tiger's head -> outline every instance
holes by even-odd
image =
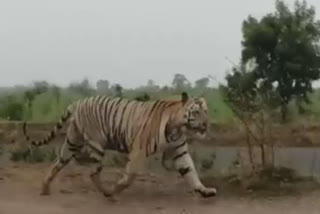
[[[205,138],[208,130],[209,125],[209,121],[208,108],[206,100],[202,97],[198,98],[189,98],[188,94],[184,91],[181,96],[181,100],[183,104],[183,113],[182,111],[183,117],[183,126],[186,131],[190,134],[194,135],[195,134],[198,138],[203,139]]]

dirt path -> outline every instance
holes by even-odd
[[[167,177],[161,176],[141,176],[135,184],[127,191],[122,194],[118,203],[111,203],[95,191],[88,177],[88,167],[73,167],[61,173],[52,187],[52,195],[43,197],[39,195],[39,185],[48,166],[40,165],[21,165],[19,164],[0,169],[0,214],[66,214],[109,213],[132,213],[195,213],[210,214],[214,213],[229,214],[237,213],[262,214],[276,214],[280,213],[297,214],[305,213],[312,214],[319,213],[320,209],[319,198],[320,194],[317,192],[298,197],[258,200],[241,199],[231,198],[218,198],[206,200],[199,199],[191,194],[179,178],[171,176]],[[110,173],[107,169],[104,174],[104,178],[109,177],[105,184],[119,176],[117,172]]]

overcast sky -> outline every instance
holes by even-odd
[[[241,23],[249,14],[260,17],[274,10],[274,0],[202,0],[198,1],[180,0],[105,0],[101,1],[93,0],[57,0],[53,1],[45,0],[2,0],[0,6],[0,86],[9,86],[19,84],[27,84],[37,80],[45,80],[62,85],[66,85],[72,81],[79,81],[86,77],[93,82],[99,79],[107,79],[113,83],[119,83],[126,87],[134,87],[146,83],[148,79],[153,79],[158,84],[170,84],[175,73],[185,74],[188,79],[192,81],[203,76],[212,75],[219,81],[223,80],[227,69],[232,65],[224,57],[230,58],[234,63],[239,61],[241,46]],[[320,0],[308,0],[309,3],[320,9]]]

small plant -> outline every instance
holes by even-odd
[[[216,155],[215,153],[211,153],[213,154],[209,155],[209,157],[203,159],[202,158],[200,167],[201,171],[203,171],[204,172],[209,170],[213,167],[214,163],[215,158],[216,160]]]

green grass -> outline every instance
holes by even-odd
[[[50,90],[42,94],[36,96],[32,104],[31,110],[29,109],[23,99],[23,92],[17,92],[9,95],[13,96],[15,101],[20,102],[23,107],[23,120],[35,122],[52,122],[57,121],[72,101],[85,97],[85,96],[70,90],[62,89],[59,97],[56,96],[53,91]],[[192,96],[204,96],[208,104],[210,118],[212,122],[219,123],[233,123],[236,119],[232,111],[224,101],[222,95],[218,89],[199,90],[193,89],[186,91]],[[308,114],[304,115],[298,115],[297,109],[293,103],[289,106],[291,114],[290,116],[291,120],[309,119],[316,120],[320,119],[320,88],[310,95],[311,104],[306,107]],[[149,93],[151,100],[160,99],[179,99],[181,94],[170,90],[166,91],[151,92]],[[126,98],[133,99],[138,96],[143,94],[145,91],[137,90],[125,90],[122,95]],[[0,105],[0,113],[4,103],[3,101]],[[0,98],[1,99],[6,95],[1,95]],[[8,104],[5,108],[3,109],[8,109]],[[5,115],[1,118],[6,119]]]

